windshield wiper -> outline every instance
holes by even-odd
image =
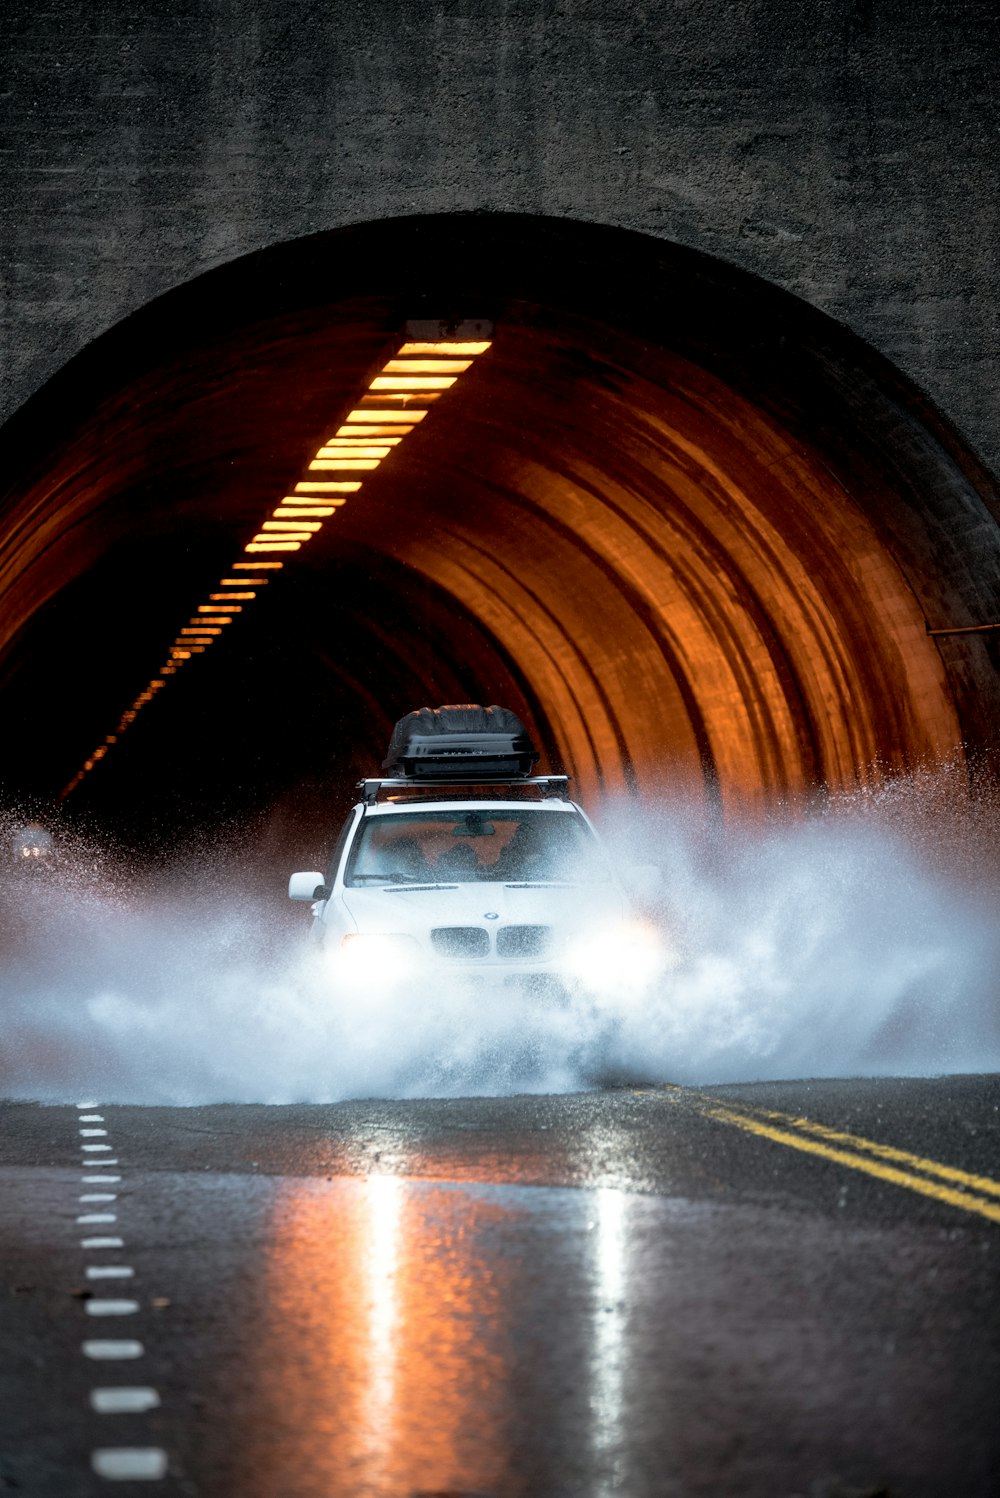
[[[392,885],[386,884],[386,894],[409,894],[411,890],[457,890],[458,884],[404,884]]]
[[[411,876],[400,873],[394,872],[392,873],[366,873],[354,874],[349,882],[353,885],[365,881],[377,880],[393,884],[414,883],[421,883],[419,876]]]

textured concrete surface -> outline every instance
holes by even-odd
[[[397,214],[511,210],[624,225],[717,255],[798,294],[867,338],[919,384],[995,468],[1000,446],[991,364],[998,324],[996,13],[986,0],[840,0],[825,6],[789,1],[504,0],[360,0],[185,0],[98,0],[84,8],[68,0],[8,0],[3,12],[5,145],[0,165],[0,377],[4,417],[90,340],[163,291],[234,257],[310,232]]]

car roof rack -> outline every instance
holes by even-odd
[[[424,799],[434,799],[437,791],[444,788],[467,786],[492,786],[530,787],[553,793],[563,799],[567,799],[570,776],[560,775],[488,777],[483,775],[434,779],[417,779],[413,777],[365,778],[357,783],[367,807],[377,805],[379,793],[383,790],[406,790],[419,792]]]

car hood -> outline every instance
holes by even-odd
[[[509,885],[489,883],[471,883],[448,887],[379,888],[375,889],[344,888],[343,905],[360,929],[403,932],[455,925],[498,926],[506,924],[548,924],[574,930],[590,926],[594,921],[612,919],[625,913],[625,900],[621,890],[615,883],[578,885]]]

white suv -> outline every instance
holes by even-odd
[[[507,800],[500,794],[469,799],[448,797],[463,784],[417,785],[409,778],[364,781],[364,797],[352,810],[339,837],[327,876],[315,871],[291,875],[289,898],[312,902],[314,935],[328,953],[333,975],[353,987],[374,988],[454,978],[476,990],[516,985],[541,994],[643,986],[660,971],[661,955],[655,929],[634,914],[631,897],[583,809],[565,798],[566,777],[521,777],[506,782]],[[632,895],[653,892],[660,871],[637,867],[626,874]]]

